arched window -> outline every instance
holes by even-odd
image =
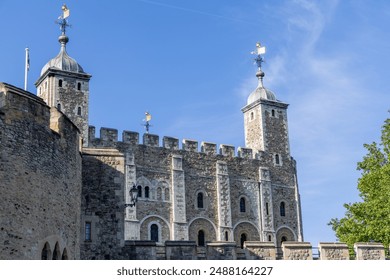
[[[204,204],[203,193],[201,192],[200,191],[197,195],[197,207],[200,208],[204,208]]]
[[[81,116],[82,112],[82,110],[80,106],[77,108],[77,115]]]
[[[281,242],[282,243],[284,242],[287,241],[287,237],[283,236],[282,235]]]
[[[138,191],[138,197],[141,198],[142,196],[142,188],[140,185],[137,187]]]
[[[164,199],[165,201],[169,201],[170,199],[169,192],[169,188],[166,188],[164,191]]]
[[[279,154],[275,154],[275,164],[278,165],[280,164],[280,158]]]
[[[275,110],[273,110],[271,111],[272,117],[275,117]]]
[[[147,185],[145,188],[145,198],[149,198],[149,188]]]
[[[229,240],[228,231],[225,231],[225,241],[228,241]]]
[[[64,248],[61,259],[64,260],[68,260],[69,258],[67,253],[67,249],[65,248]]]
[[[284,218],[285,214],[285,202],[281,202],[280,205],[280,216],[283,216]]]
[[[271,235],[268,235],[268,241],[271,242],[272,240],[272,239]]]
[[[57,105],[57,108],[60,112],[61,110],[61,104],[59,102]]]
[[[56,242],[55,247],[53,254],[52,260],[59,260],[60,258],[61,252],[60,254],[59,246],[58,242]]]
[[[80,81],[77,85],[77,90],[81,90],[81,84]]]
[[[241,248],[245,247],[244,246],[244,242],[247,241],[247,235],[244,233],[242,233],[240,239]]]
[[[42,250],[41,255],[41,260],[50,260],[51,258],[51,252],[49,243],[46,242]]]
[[[151,240],[157,242],[159,242],[159,229],[157,224],[152,224],[150,228],[150,232]]]
[[[157,200],[161,200],[162,198],[162,191],[161,187],[158,187],[157,190]]]
[[[205,246],[205,235],[203,230],[200,230],[198,233],[198,246]]]
[[[85,241],[91,241],[91,222],[85,222]]]
[[[59,79],[58,84],[59,87],[62,87],[63,86],[63,82],[62,79]]]
[[[240,212],[246,212],[246,202],[244,197],[240,198]]]
[[[254,118],[254,113],[252,111],[250,114],[250,119],[253,120]]]

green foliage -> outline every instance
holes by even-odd
[[[346,209],[345,217],[338,219],[334,218],[329,223],[340,241],[347,243],[351,248],[355,242],[369,242],[371,241],[383,243],[387,249],[390,242],[390,119],[387,119],[383,126],[380,146],[376,143],[368,144],[364,145],[368,152],[361,162],[358,163],[357,169],[362,171],[362,175],[358,182],[358,186],[359,194],[363,201],[343,205]]]

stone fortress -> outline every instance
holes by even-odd
[[[36,83],[37,95],[5,83],[0,83],[0,191],[2,199],[0,203],[0,259],[281,259],[309,259],[313,257],[310,243],[303,242],[302,222],[295,160],[290,156],[287,115],[288,104],[279,101],[273,92],[264,87],[261,66],[264,49],[258,43],[256,53],[258,87],[249,95],[243,110],[246,147],[221,146],[211,143],[183,139],[181,149],[177,138],[163,136],[161,146],[159,136],[147,133],[143,134],[141,144],[138,132],[124,131],[119,141],[117,129],[101,128],[98,137],[94,127],[88,124],[90,75],[67,53],[66,48],[69,39],[66,33],[67,17],[63,16],[60,22],[62,33],[59,38],[60,52],[44,66]],[[336,259],[349,259],[347,246],[339,243],[322,243],[321,258]],[[377,244],[357,244],[359,250],[366,252],[363,258],[384,258],[384,248]],[[138,200],[133,207],[127,207],[131,200],[130,191],[133,186],[137,187]]]

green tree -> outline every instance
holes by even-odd
[[[384,244],[385,248],[388,248],[390,241],[390,119],[387,119],[382,128],[381,143],[363,144],[368,152],[361,162],[358,163],[357,168],[362,174],[358,181],[358,188],[362,201],[343,205],[346,209],[345,217],[340,219],[334,218],[329,223],[340,241],[348,244],[350,248],[357,242],[380,242]]]

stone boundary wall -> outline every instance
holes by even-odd
[[[165,260],[163,259],[172,260],[313,260],[312,245],[308,242],[284,242],[281,248],[276,248],[273,242],[269,242],[249,241],[245,242],[243,248],[237,247],[236,243],[232,242],[212,242],[203,247],[197,247],[194,241],[166,241],[164,245],[149,241],[126,241],[123,254],[131,259],[142,260]],[[321,242],[318,247],[319,253],[319,260],[350,260],[349,249],[345,243],[331,242]],[[354,247],[356,260],[385,260],[385,247],[379,243],[356,243]]]
[[[55,108],[51,108],[44,103],[42,99],[24,90],[5,83],[0,83],[0,234],[0,260],[65,259],[80,259],[80,201],[82,182],[81,174],[80,131],[67,117]]]
[[[131,145],[144,145],[152,147],[159,147],[171,150],[180,150],[204,153],[208,155],[220,155],[231,158],[235,157],[247,159],[258,159],[261,155],[249,148],[239,147],[238,146],[237,151],[235,146],[223,144],[222,143],[217,150],[217,144],[208,142],[201,142],[199,147],[199,142],[195,140],[183,139],[182,142],[182,148],[179,147],[179,139],[165,135],[162,139],[162,143],[160,146],[160,137],[157,135],[144,133],[142,137],[142,143],[140,143],[140,136],[138,132],[128,131],[123,131],[121,141],[118,140],[118,129],[100,127],[100,138],[95,138],[96,130],[94,126],[89,126],[89,147],[113,147],[119,143]]]

